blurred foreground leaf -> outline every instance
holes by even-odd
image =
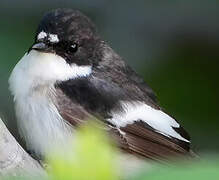
[[[117,170],[116,165],[116,153],[113,147],[110,143],[106,135],[98,128],[93,124],[89,124],[89,125],[82,127],[76,134],[71,144],[65,149],[59,148],[50,154],[48,158],[48,162],[50,167],[48,172],[53,180],[113,180],[117,180],[118,178]]]
[[[219,161],[212,160],[208,160],[206,161],[202,160],[202,161],[195,162],[177,163],[175,165],[171,165],[159,166],[155,168],[151,171],[146,173],[142,173],[133,178],[128,180],[209,180],[214,180],[219,179]]]
[[[118,172],[118,156],[117,152],[104,132],[101,131],[101,128],[97,128],[97,124],[89,124],[81,128],[76,132],[74,137],[71,141],[67,146],[59,147],[51,152],[48,156],[48,168],[49,178],[45,177],[36,178],[31,176],[31,178],[19,178],[15,177],[4,179],[5,180],[33,180],[37,179],[44,180],[119,180],[122,174]],[[214,180],[219,179],[219,163],[218,158],[213,159],[208,157],[207,160],[196,160],[184,162],[177,161],[176,163],[160,165],[161,164],[153,164],[153,167],[148,170],[148,169],[137,174],[133,174],[130,178],[125,180],[197,180]],[[131,161],[128,163],[132,163]]]

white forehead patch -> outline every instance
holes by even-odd
[[[55,34],[49,34],[49,36],[48,40],[53,43],[55,43],[59,42],[59,39],[57,35]]]
[[[47,37],[47,33],[43,31],[42,31],[38,34],[37,39],[39,40],[43,39]]]
[[[42,40],[48,37],[48,40],[52,43],[58,43],[59,41],[58,35],[54,34],[47,33],[43,31],[42,31],[38,34],[37,38],[38,40]]]

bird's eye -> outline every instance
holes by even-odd
[[[74,53],[76,52],[78,48],[78,44],[74,43],[70,45],[69,48],[69,52]]]

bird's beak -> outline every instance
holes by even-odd
[[[46,44],[42,42],[38,43],[37,43],[32,46],[32,49],[39,50],[46,50],[48,48]]]
[[[43,42],[39,42],[35,44],[30,48],[32,49],[44,52],[53,52],[52,48],[48,46],[48,45]]]

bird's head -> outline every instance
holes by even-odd
[[[94,63],[93,60],[94,49],[100,41],[95,28],[94,24],[84,15],[77,10],[65,9],[57,9],[47,13],[42,19],[37,29],[35,37],[35,41],[33,45],[29,50],[33,49],[45,53],[52,53],[57,55],[65,59],[66,63],[70,64],[75,64],[79,66],[87,65],[91,65]]]
[[[40,87],[49,85],[53,85],[57,82],[61,82],[73,79],[91,76],[93,67],[97,65],[101,58],[99,57],[100,45],[102,41],[98,35],[95,27],[91,20],[77,10],[65,9],[57,9],[51,11],[44,15],[36,31],[34,43],[29,49],[29,50],[17,64],[13,70],[9,80],[10,88],[14,94],[19,91],[23,94],[25,90],[36,89],[36,87]]]

